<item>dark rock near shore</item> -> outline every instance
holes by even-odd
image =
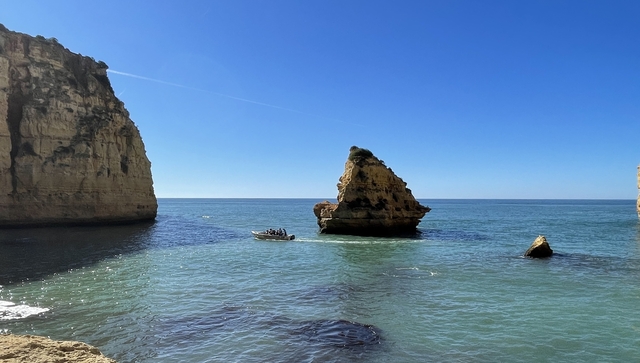
[[[533,258],[547,258],[552,256],[553,252],[548,243],[545,236],[540,235],[536,239],[525,253],[523,256]]]
[[[317,321],[304,322],[301,327],[295,329],[295,332],[306,337],[308,341],[344,348],[363,346],[377,345],[381,343],[380,335],[377,328],[373,326],[345,320],[315,320]]]
[[[251,311],[244,307],[225,306],[223,308],[211,311],[207,315],[180,317],[160,318],[156,326],[159,330],[157,334],[163,339],[194,340],[203,337],[209,337],[224,335],[247,329],[264,331],[281,339],[288,346],[304,347],[310,345],[323,348],[334,349],[356,350],[373,348],[381,346],[383,342],[381,330],[375,326],[342,319],[325,319],[298,321],[284,316],[274,315],[264,312]]]

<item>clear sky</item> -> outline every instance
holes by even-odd
[[[108,63],[111,83],[141,132],[152,167],[157,197],[285,197],[336,198],[338,180],[352,144],[369,149],[402,177],[417,198],[637,198],[636,169],[640,161],[640,1],[540,1],[442,0],[390,1],[298,0],[150,1],[122,0],[80,1],[0,0],[0,22],[13,31],[55,38],[68,49]]]

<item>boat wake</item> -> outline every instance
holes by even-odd
[[[386,245],[394,243],[413,243],[422,241],[416,238],[415,240],[409,239],[405,239],[383,238],[352,236],[347,236],[345,237],[337,237],[315,238],[300,238],[296,237],[296,240],[300,242],[321,243],[333,244],[366,245],[377,245],[382,244]]]

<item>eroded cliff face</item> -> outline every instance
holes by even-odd
[[[51,224],[69,224],[125,222],[152,219],[156,216],[157,204],[153,189],[150,166],[140,134],[121,101],[116,98],[107,77],[107,64],[71,52],[56,41],[9,31],[0,24],[0,227]]]
[[[338,203],[334,204],[327,201],[319,203],[314,206],[314,213],[317,218],[321,233],[364,235],[391,235],[411,233],[415,233],[420,220],[431,209],[418,203],[404,181],[395,175],[393,171],[366,149],[361,149],[354,146],[350,151],[350,155],[345,165],[345,171],[339,180],[338,189]]]

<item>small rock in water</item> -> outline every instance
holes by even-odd
[[[553,251],[550,247],[547,241],[545,236],[540,235],[536,239],[525,253],[524,256],[534,258],[544,258],[551,257]]]

